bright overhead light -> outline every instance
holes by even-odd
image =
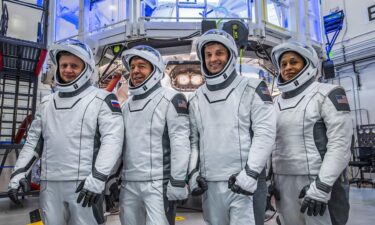
[[[109,8],[109,10],[114,11],[118,10],[116,9],[118,8],[114,5],[110,5]]]
[[[200,86],[203,82],[203,79],[201,75],[193,75],[191,78],[191,83],[196,86]]]
[[[190,80],[189,76],[184,74],[181,74],[177,76],[177,83],[180,85],[188,85],[190,81]]]

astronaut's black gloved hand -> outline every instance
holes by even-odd
[[[332,189],[332,187],[320,181],[318,176],[316,180],[309,185],[305,186],[301,191],[299,197],[300,199],[304,198],[302,203],[301,210],[300,208],[301,213],[305,213],[307,209],[307,215],[312,216],[316,216],[318,215],[323,216],[326,210],[328,201],[330,198],[330,193]]]
[[[231,189],[234,193],[246,195],[248,196],[253,195],[253,193],[245,190],[240,187],[240,186],[236,184],[238,174],[234,174],[232,175],[231,175],[228,181],[228,188]]]
[[[22,204],[18,198],[17,194],[20,189],[25,193],[30,191],[30,185],[27,179],[23,175],[18,177],[16,175],[15,177],[11,179],[11,181],[9,185],[7,194],[11,201],[18,205]]]
[[[183,204],[188,198],[188,191],[189,193],[188,186],[185,180],[176,180],[171,177],[167,185],[167,191],[166,195],[169,201],[170,201]]]
[[[76,193],[79,193],[77,200],[77,204],[78,202],[80,204],[82,201],[82,206],[85,207],[87,206],[90,207],[98,202],[100,198],[102,195],[102,191],[98,192],[94,192],[94,190],[89,186],[92,186],[90,182],[88,182],[90,177],[90,176],[85,180],[81,181],[76,190]],[[103,184],[103,188],[102,190],[104,189],[104,181]],[[96,178],[91,178],[94,179]]]
[[[272,181],[271,183],[268,187],[268,192],[266,202],[266,210],[269,210],[275,212],[276,210],[274,206],[273,206],[271,201],[272,197],[274,197],[276,201],[280,201],[280,192],[276,188],[274,183]]]
[[[229,178],[228,183],[228,188],[229,188],[234,192],[240,194],[247,195],[253,195],[257,188],[257,180],[259,176],[259,173],[253,170],[251,170],[247,163],[244,168],[237,174],[234,174]]]
[[[203,194],[208,188],[207,182],[205,178],[199,175],[199,172],[197,172],[193,174],[189,180],[189,186],[191,193],[192,196],[198,196]]]
[[[107,182],[105,190],[105,194],[104,196],[106,207],[106,211],[110,211],[116,207],[116,202],[119,202],[120,188],[119,182],[115,179],[107,181]]]
[[[274,183],[271,183],[268,187],[268,193],[270,196],[271,198],[272,196],[276,199],[274,200],[280,201],[280,199],[281,199],[279,190],[276,188]]]

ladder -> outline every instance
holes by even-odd
[[[25,136],[27,135],[27,130],[35,114],[37,99],[38,77],[47,54],[46,45],[47,47],[47,12],[49,1],[43,0],[43,6],[34,5],[22,1],[8,0],[2,0],[3,15],[1,18],[0,25],[0,176],[1,180],[7,182],[9,178],[10,172],[14,165],[11,165],[11,159],[18,158],[19,153],[23,145]],[[8,13],[5,2],[11,2],[14,4],[19,4],[24,7],[30,7],[39,10],[43,10],[43,15],[37,31],[38,36],[36,42],[33,41],[23,40],[7,36],[8,19],[13,15]],[[0,189],[0,197],[5,197],[7,196],[3,189]]]

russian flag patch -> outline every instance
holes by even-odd
[[[120,103],[116,100],[111,100],[111,105],[116,108],[120,108]]]

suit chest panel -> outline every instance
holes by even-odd
[[[148,136],[151,134],[162,134],[166,123],[166,118],[169,102],[162,93],[161,93],[151,98],[134,101],[130,101],[127,103],[124,116],[126,129],[134,130]],[[127,139],[129,132],[126,132]]]
[[[47,138],[58,131],[59,135],[65,136],[66,138],[70,138],[77,139],[77,135],[80,136],[82,135],[82,130],[86,130],[83,135],[93,136],[96,130],[99,111],[103,102],[101,99],[97,98],[95,93],[91,93],[83,97],[75,102],[75,104],[68,108],[61,107],[53,100],[48,103],[44,110],[44,116],[48,119],[43,120],[43,134],[44,138]]]
[[[278,130],[293,136],[296,135],[296,136],[306,134],[306,132],[311,133],[316,121],[321,120],[321,114],[320,110],[323,102],[323,99],[321,95],[315,91],[313,91],[304,95],[298,96],[294,99],[278,99],[275,105],[277,114],[277,124]]]

